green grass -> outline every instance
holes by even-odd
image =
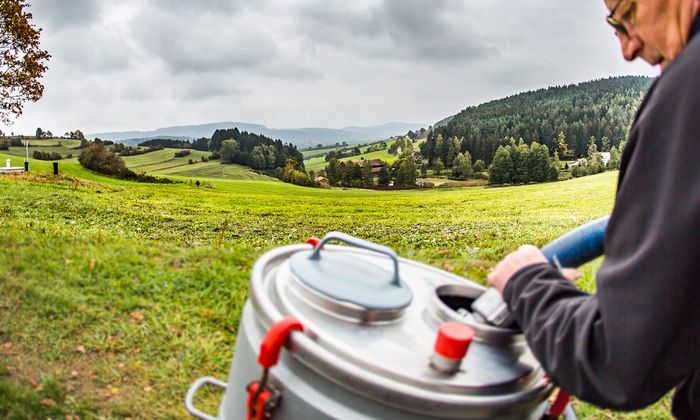
[[[186,157],[175,158],[174,153],[182,149],[164,149],[140,155],[124,157],[123,159],[129,168],[139,173],[145,173],[156,176],[169,176],[202,179],[268,180],[272,180],[272,178],[260,174],[240,165],[230,164],[221,164],[221,160],[215,160],[203,162],[199,159],[203,156],[207,157],[212,153],[193,150]],[[194,164],[189,163],[190,159],[195,160]]]
[[[219,179],[244,180],[263,180],[276,182],[277,180],[258,173],[244,166],[233,164],[223,164],[219,161],[212,161],[210,162],[201,163],[159,171],[158,174],[192,178]]]
[[[194,150],[191,150],[189,154],[183,157],[175,157],[175,153],[183,151],[180,149],[171,149],[167,148],[162,150],[134,156],[127,156],[122,158],[129,168],[135,171],[152,174],[156,174],[160,171],[189,164],[189,160],[199,161],[202,156],[208,156],[212,153]]]
[[[142,166],[151,165],[170,160],[170,159],[174,159],[174,153],[182,149],[173,149],[167,148],[165,149],[151,152],[139,155],[121,157],[127,165],[127,166],[134,170],[135,170]]]
[[[129,183],[90,173],[73,163],[64,164],[60,177],[45,174],[51,163],[33,161],[30,175],[0,175],[0,364],[0,418],[27,407],[26,416],[42,418],[87,411],[103,417],[186,417],[181,401],[190,382],[202,375],[226,378],[251,268],[262,252],[336,229],[394,247],[400,254],[484,283],[488,270],[509,251],[526,242],[541,245],[576,226],[611,211],[617,174],[609,173],[562,182],[517,187],[417,190],[382,192],[366,190],[313,189],[264,180],[211,180],[199,187],[186,183],[164,185]],[[623,417],[580,404],[581,418],[669,418],[667,405]],[[59,393],[55,412],[39,411],[46,396],[34,385],[50,379]],[[591,290],[595,263],[586,266],[582,286]],[[211,395],[205,403],[213,413],[221,396]],[[21,159],[13,156],[13,164],[21,164]]]

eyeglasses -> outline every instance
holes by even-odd
[[[615,13],[623,1],[624,0],[619,0],[612,9],[606,19],[608,24],[614,28],[617,33],[628,38],[629,34],[625,26],[621,21],[614,17]]]

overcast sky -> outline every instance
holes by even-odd
[[[641,62],[629,64],[622,59],[616,39],[604,19],[607,11],[600,0],[122,0],[29,0],[35,23],[43,29],[41,43],[52,55],[44,80],[45,94],[39,102],[25,105],[25,112],[8,131],[31,134],[38,127],[60,134],[77,128],[87,132],[154,129],[159,127],[226,121],[254,122],[276,128],[365,126],[394,121],[431,123],[471,105],[526,90],[623,74],[657,75],[658,71]]]

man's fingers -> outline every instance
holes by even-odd
[[[561,270],[562,275],[567,279],[573,282],[575,282],[581,278],[582,277],[582,273],[576,269],[570,268],[565,268]]]

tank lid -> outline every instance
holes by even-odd
[[[297,252],[290,259],[290,271],[302,284],[328,300],[323,306],[331,310],[334,302],[355,305],[361,309],[373,311],[388,311],[393,312],[406,308],[412,301],[412,291],[400,278],[398,268],[398,255],[390,248],[359,239],[339,232],[331,232],[325,236],[313,250]],[[347,243],[353,246],[388,256],[392,261],[392,271],[370,262],[358,263],[358,259],[351,254],[323,249],[323,245],[331,240],[336,240]]]

